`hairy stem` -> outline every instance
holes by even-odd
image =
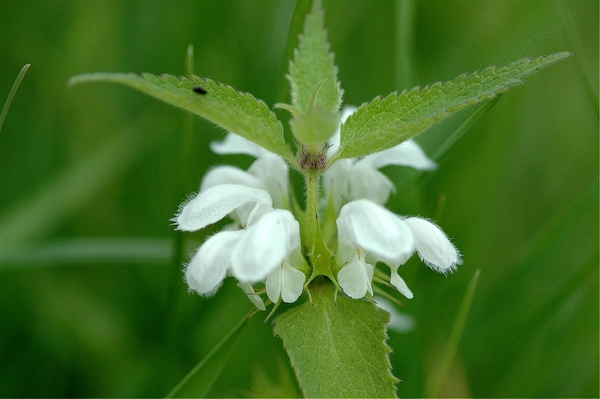
[[[307,237],[308,239],[307,246],[311,252],[313,251],[315,246],[315,239],[317,234],[318,214],[319,182],[319,173],[316,171],[309,171],[305,176],[307,196],[306,205],[306,212],[308,231],[309,233]]]

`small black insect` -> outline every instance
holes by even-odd
[[[203,95],[207,94],[207,91],[201,87],[199,86],[195,86],[194,88],[193,86],[193,91],[198,94]]]

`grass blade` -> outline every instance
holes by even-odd
[[[449,341],[437,366],[433,371],[425,386],[426,397],[438,397],[442,386],[445,380],[457,350],[460,339],[476,288],[480,272],[478,269],[474,274],[469,283],[461,304]]]
[[[402,89],[407,89],[413,86],[413,53],[415,22],[415,11],[416,5],[414,0],[397,0],[395,9],[396,33],[395,65],[396,67],[396,87]]]
[[[176,196],[173,209],[175,210],[186,197],[189,193],[186,183],[188,182],[189,172],[189,165],[191,164],[194,135],[194,116],[190,113],[183,114],[183,125],[180,140],[180,154],[177,174],[178,178],[176,189]],[[182,231],[174,229],[173,234],[173,243],[171,274],[168,298],[170,298],[171,305],[173,304],[177,287],[181,284],[181,272],[184,255],[185,239]],[[194,74],[194,46],[190,44],[187,49],[185,60],[185,72],[186,76],[190,76]]]
[[[170,242],[166,239],[150,238],[133,238],[110,237],[90,239],[80,238],[54,240],[5,252],[0,255],[0,272],[49,267],[64,267],[90,265],[127,264],[138,264],[148,266],[156,265],[163,266],[168,264],[171,254]]]
[[[11,103],[27,71],[31,64],[27,64],[23,66],[23,67],[16,78],[10,91],[4,106],[0,115],[0,132],[1,130],[7,113]]]
[[[232,353],[236,343],[247,323],[257,310],[254,310],[241,320],[194,368],[167,394],[166,398],[183,397],[205,397],[220,374]]]
[[[592,73],[586,64],[583,57],[586,52],[583,46],[569,3],[566,1],[555,1],[555,9],[562,23],[564,29],[567,35],[568,41],[576,57],[578,66],[582,77],[589,97],[592,103],[597,116],[599,115],[599,102],[597,88],[592,79]]]
[[[502,93],[499,96],[488,101],[481,106],[451,134],[446,139],[434,154],[432,158],[438,163],[464,136],[478,121],[483,115],[497,104],[502,97]]]

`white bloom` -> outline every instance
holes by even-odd
[[[217,290],[225,277],[229,274],[237,278],[253,303],[259,308],[259,300],[249,284],[264,280],[279,268],[300,267],[303,261],[302,257],[298,258],[297,253],[300,249],[299,224],[288,210],[272,209],[271,197],[265,190],[234,184],[220,184],[207,189],[183,206],[180,212],[175,219],[180,230],[196,231],[223,218],[234,211],[245,226],[244,230],[231,231],[222,231],[209,238],[200,248],[190,262],[185,271],[186,280],[190,288],[202,295],[210,295]],[[286,269],[286,276],[291,274],[295,277],[281,279],[278,290],[284,301],[296,296],[299,281],[301,294],[304,281],[304,274],[295,268],[291,273]]]
[[[188,265],[185,271],[185,278],[190,289],[204,295],[210,296],[218,289],[226,276],[231,264],[231,256],[232,248],[244,232],[242,229],[238,231],[223,231],[211,237],[201,246]]]
[[[443,231],[435,224],[422,218],[416,217],[405,218],[405,223],[409,226],[413,234],[415,241],[415,248],[418,253],[421,260],[429,267],[437,272],[446,274],[455,270],[458,265],[462,264],[462,260],[459,252],[450,241]]]
[[[414,240],[410,228],[396,215],[384,208],[368,200],[357,200],[344,205],[337,220],[338,234],[338,250],[337,259],[340,264],[345,265],[338,274],[338,281],[346,294],[353,298],[362,298],[368,292],[372,295],[371,282],[375,268],[364,259],[368,254],[376,260],[380,260],[388,264],[398,264],[414,251]]]
[[[333,195],[334,203],[338,210],[342,203],[358,199],[367,199],[382,205],[386,203],[391,193],[395,191],[395,185],[382,173],[378,169],[390,165],[407,166],[422,170],[431,170],[436,168],[436,163],[429,159],[417,143],[411,138],[397,146],[381,152],[359,159],[341,160],[332,165],[323,175],[323,183],[327,196]],[[330,140],[331,146],[328,151],[328,155],[332,156],[339,147],[340,139],[340,128]],[[358,109],[354,107],[345,107],[342,113],[341,124],[343,122]]]
[[[364,259],[369,258],[386,263],[391,269],[390,283],[409,299],[414,296],[398,272],[399,266],[404,264],[416,249],[425,264],[438,272],[445,273],[454,270],[461,261],[459,253],[439,227],[429,221],[416,217],[405,219],[368,200],[357,200],[344,205],[337,220],[338,232],[338,247],[337,262],[343,266],[338,275],[338,283],[351,298],[361,298],[368,292],[372,295],[371,283],[374,267]]]
[[[264,190],[233,184],[222,184],[203,191],[194,198],[183,205],[175,219],[178,230],[189,231],[196,231],[201,229],[220,220],[230,213],[235,211],[238,215],[243,225],[250,223],[253,218],[262,212],[272,210],[272,201],[270,195]]]
[[[213,169],[203,178],[202,189],[208,188],[212,185],[226,183],[241,184],[264,189],[270,194],[275,208],[284,208],[288,192],[288,176],[289,168],[286,162],[279,156],[268,152],[258,145],[230,132],[222,142],[211,142],[210,147],[216,154],[246,154],[257,158],[246,172],[230,166],[221,166]]]
[[[264,214],[255,222],[248,226],[233,250],[231,256],[231,262],[233,275],[242,281],[253,283],[264,280],[268,274],[283,262],[295,248],[290,245],[297,238],[299,249],[299,224],[288,210],[274,210]]]
[[[254,175],[237,167],[222,165],[224,166],[218,166],[213,168],[206,173],[201,183],[200,191],[204,191],[212,187],[223,184],[236,184],[256,188],[264,189],[265,187],[263,181]]]

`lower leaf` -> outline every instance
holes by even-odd
[[[388,313],[380,309],[372,302],[365,299],[355,300],[342,294],[338,294],[336,303],[335,288],[332,282],[322,277],[310,285],[313,304],[307,302],[284,313],[275,319],[274,333],[282,338],[299,383],[306,397],[397,397],[395,384],[399,381],[392,375],[388,354],[392,351],[385,342],[387,338],[386,325],[390,317]]]

